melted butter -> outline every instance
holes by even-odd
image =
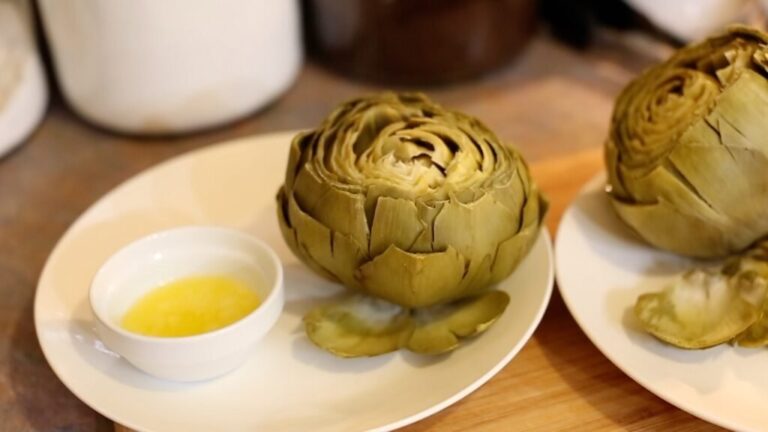
[[[231,324],[247,315],[259,306],[260,301],[255,291],[239,280],[227,276],[207,275],[182,278],[156,288],[147,293],[131,306],[121,320],[122,327],[129,331],[148,336],[171,337],[181,337],[209,332]]]

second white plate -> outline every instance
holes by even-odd
[[[45,265],[36,293],[35,326],[46,358],[63,383],[89,406],[121,424],[143,431],[334,431],[382,430],[403,426],[443,409],[479,387],[509,362],[528,340],[543,315],[552,290],[553,274],[549,235],[544,231],[531,251],[513,275],[499,285],[513,298],[506,312],[488,332],[449,355],[432,358],[400,353],[361,359],[339,359],[317,348],[305,338],[301,322],[302,315],[325,296],[336,294],[340,287],[317,277],[297,261],[284,244],[277,227],[275,194],[283,179],[291,134],[275,134],[214,146],[173,159],[126,182],[88,209],[63,237]],[[286,308],[278,322],[245,366],[219,379],[192,385],[173,384],[148,377],[108,351],[93,337],[93,319],[87,300],[89,282],[100,264],[121,246],[150,232],[186,224],[219,224],[252,232],[274,248],[285,266]]]
[[[696,263],[655,249],[639,240],[616,216],[604,191],[605,177],[601,175],[587,184],[563,216],[556,240],[556,264],[558,285],[564,301],[577,322],[592,341],[611,361],[637,382],[663,399],[701,418],[727,428],[742,431],[764,431],[768,429],[768,351],[721,346],[705,350],[687,351],[666,345],[640,330],[631,310],[639,294],[660,289],[675,276]]]

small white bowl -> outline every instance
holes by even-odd
[[[104,344],[139,369],[156,377],[177,381],[195,381],[208,379],[225,374],[243,363],[255,345],[274,325],[283,309],[284,301],[282,266],[277,256],[266,244],[240,231],[216,227],[181,227],[153,234],[127,245],[107,260],[94,277],[90,290],[90,303],[96,318],[96,333]],[[224,275],[238,278],[256,290],[262,302],[254,311],[238,321],[215,331],[184,337],[157,337],[140,335],[123,329],[119,324],[122,317],[133,303],[155,287],[189,275]]]

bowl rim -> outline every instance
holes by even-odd
[[[89,286],[89,306],[97,321],[111,331],[122,337],[145,343],[168,345],[177,345],[194,343],[218,337],[235,331],[250,322],[264,318],[280,299],[284,288],[282,263],[274,250],[262,240],[240,229],[211,225],[184,225],[154,232],[136,239],[123,246],[109,256],[100,266],[94,275]],[[268,257],[268,262],[275,270],[274,282],[269,288],[269,293],[263,301],[251,312],[239,319],[223,327],[203,333],[185,336],[173,337],[150,336],[132,332],[122,328],[105,317],[95,305],[96,282],[103,274],[108,265],[119,257],[144,244],[163,238],[175,235],[196,235],[200,232],[204,232],[237,237],[264,251]],[[269,324],[270,329],[275,324],[276,320]]]

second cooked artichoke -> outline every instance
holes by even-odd
[[[741,251],[768,233],[768,34],[742,27],[734,27],[724,34],[681,49],[667,61],[648,70],[628,86],[617,100],[606,150],[609,190],[613,205],[620,217],[642,237],[654,246],[692,257],[722,257]]]
[[[313,341],[339,355],[371,355],[405,346],[421,352],[439,352],[454,348],[456,337],[481,331],[502,312],[507,300],[462,302],[457,300],[473,297],[509,275],[529,250],[538,233],[546,207],[522,158],[475,118],[443,108],[422,95],[385,93],[347,102],[334,111],[317,129],[298,135],[292,142],[285,182],[278,194],[278,216],[283,236],[294,253],[316,272],[339,282],[353,290],[390,303],[383,314],[372,312],[373,305],[318,308],[307,316],[307,330]],[[440,322],[463,322],[464,334],[448,326],[428,326],[439,317]],[[373,334],[383,343],[357,340]],[[460,309],[471,307],[479,312],[462,313]],[[370,322],[383,319],[388,324],[379,326]],[[500,311],[489,303],[503,304]]]

